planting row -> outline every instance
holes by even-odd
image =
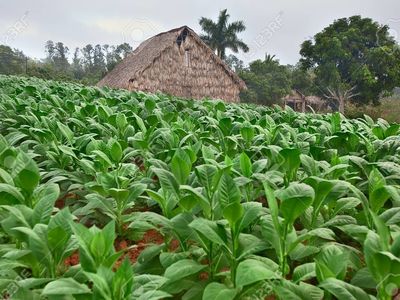
[[[0,76],[0,291],[5,299],[313,299],[393,299],[400,285],[400,193],[400,126],[369,118],[350,120],[336,113],[326,115],[302,114],[289,110],[207,100],[195,101],[160,95],[86,87],[74,84],[4,76]]]

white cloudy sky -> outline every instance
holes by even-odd
[[[275,54],[283,63],[293,64],[298,61],[300,44],[336,19],[358,14],[389,25],[394,35],[400,32],[400,0],[228,0],[183,1],[179,0],[160,1],[150,0],[70,0],[66,1],[48,0],[0,0],[0,42],[22,50],[29,56],[40,58],[44,57],[44,44],[47,40],[62,41],[72,50],[77,46],[81,47],[89,43],[112,44],[128,42],[135,47],[144,39],[160,32],[184,25],[188,26],[199,32],[198,19],[203,16],[215,19],[221,9],[227,8],[232,20],[244,20],[248,29],[240,36],[251,48],[250,53],[238,56],[247,62],[255,59],[264,57],[265,53]]]

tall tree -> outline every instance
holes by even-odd
[[[133,51],[133,49],[128,43],[125,43],[118,45],[115,50],[116,56],[117,54],[118,58],[117,60],[119,61],[125,58],[126,58],[127,55]]]
[[[225,63],[232,69],[236,72],[240,72],[239,71],[244,69],[244,62],[234,55],[232,54],[231,54],[225,58]]]
[[[69,53],[69,48],[66,46],[61,42],[57,42],[55,45],[55,53],[53,57],[53,60],[55,64],[57,70],[61,72],[67,72],[67,71],[69,67],[68,57]]]
[[[55,54],[55,46],[53,41],[49,40],[48,40],[45,45],[45,47],[46,59],[51,62]]]
[[[25,66],[26,60],[26,56],[20,51],[16,49],[13,49],[8,46],[4,45],[0,45],[0,73],[2,74],[13,75],[22,74],[26,72]]]
[[[240,39],[238,37],[238,33],[244,32],[246,28],[243,21],[236,21],[228,24],[228,21],[230,16],[225,9],[220,12],[219,17],[217,23],[210,19],[203,17],[200,19],[199,23],[205,33],[200,36],[205,43],[209,45],[211,49],[213,49],[220,58],[224,59],[226,55],[226,49],[231,49],[234,53],[238,53],[240,49],[247,53],[249,50],[248,46]]]
[[[78,80],[80,80],[83,78],[84,74],[84,72],[82,64],[82,60],[80,56],[80,50],[77,46],[75,49],[72,61],[72,65],[71,65],[74,78]]]
[[[108,72],[112,70],[116,64],[115,49],[115,47],[107,44],[106,44],[104,45],[103,46],[104,53],[105,55],[106,67]]]
[[[106,72],[106,67],[105,56],[101,45],[97,44],[98,45],[95,45],[93,53],[93,72],[94,72],[100,76],[104,76]]]
[[[94,63],[93,59],[94,55],[94,49],[92,45],[90,44],[87,45],[81,49],[82,57],[83,55],[82,62],[85,72],[89,72],[93,69]]]
[[[111,46],[107,44],[103,45],[103,49],[106,63],[106,66],[107,72],[111,71],[115,66],[118,63],[123,59],[130,53],[134,50],[133,49],[128,43],[124,43],[116,46]]]
[[[45,43],[46,63],[47,63],[52,65],[55,72],[59,74],[66,74],[70,66],[68,60],[69,50],[70,49],[61,42],[54,43],[54,42],[50,40]]]
[[[312,70],[306,70],[302,68],[300,64],[295,65],[297,66],[292,66],[290,67],[291,71],[291,88],[300,91],[302,94],[307,96],[310,95],[317,93],[317,91],[314,83],[315,77],[315,75]]]
[[[266,55],[265,60],[257,60],[249,64],[249,68],[239,72],[239,76],[244,80],[249,90],[244,91],[241,96],[242,101],[247,102],[252,102],[265,105],[270,105],[279,102],[283,97],[289,93],[291,88],[290,71],[288,67],[280,64],[280,62],[274,56]]]
[[[313,69],[316,76],[316,82],[321,94],[327,98],[335,100],[339,105],[339,111],[344,113],[346,101],[351,99],[361,103],[378,102],[380,94],[391,91],[400,83],[400,51],[393,37],[388,34],[388,26],[383,26],[368,18],[363,18],[359,16],[339,19],[314,36],[313,40],[307,40],[302,44],[300,53],[302,57],[300,61],[303,67],[308,70]]]

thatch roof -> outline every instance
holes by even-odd
[[[317,96],[311,95],[312,96],[308,96],[305,98],[307,103],[317,105],[323,104],[325,103],[323,99],[322,98]]]
[[[140,77],[142,72],[151,66],[156,59],[167,49],[174,46],[178,37],[183,30],[187,29],[188,33],[207,51],[214,62],[222,67],[222,68],[242,90],[246,88],[245,83],[207,46],[193,30],[186,26],[184,26],[161,33],[144,41],[131,53],[123,60],[96,85],[101,86],[105,86],[117,88],[124,88],[128,90],[129,82]]]
[[[283,99],[287,101],[288,102],[297,101],[301,101],[305,96],[298,90],[294,89],[292,90],[291,90],[290,94],[286,95]]]

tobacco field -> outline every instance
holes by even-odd
[[[323,115],[297,113],[288,108],[233,104],[210,100],[198,101],[174,98],[170,96],[88,87],[76,84],[0,75],[0,290],[2,299],[105,299],[109,300],[204,299],[210,300],[251,299],[341,300],[396,299],[400,285],[400,125],[367,117],[351,120],[337,113]]]

